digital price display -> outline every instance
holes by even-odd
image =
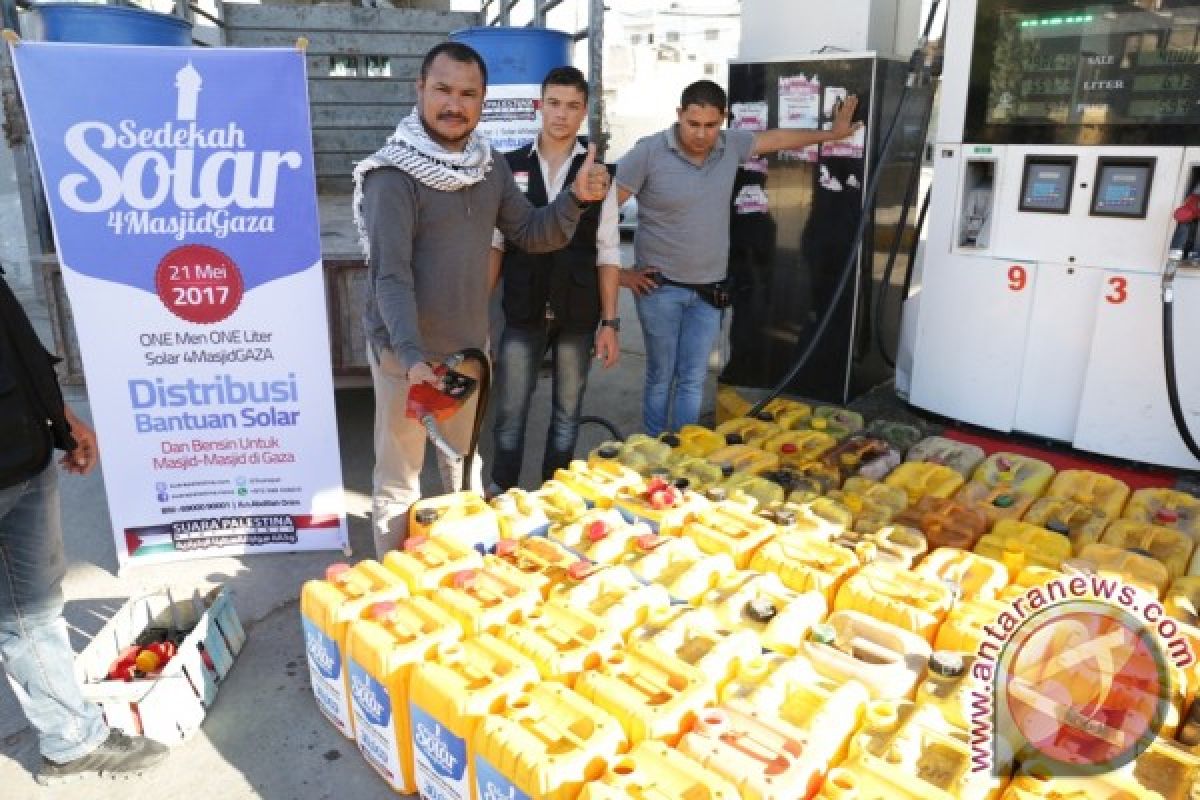
[[[1145,218],[1154,168],[1154,159],[1119,159],[1101,158],[1098,165],[1091,210],[1092,216],[1108,216],[1138,219]]]
[[[1066,214],[1070,206],[1075,166],[1075,158],[1029,156],[1026,160],[1022,185],[1020,207],[1020,211],[1031,212]]]
[[[972,85],[987,87],[986,105],[968,126],[1143,126],[1200,124],[1200,2],[1186,5],[1172,1],[1169,10],[1152,10],[1127,2],[1090,3],[1071,8],[1062,3],[1027,0],[980,0],[978,46],[982,43],[985,53],[973,62]]]

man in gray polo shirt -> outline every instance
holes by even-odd
[[[724,90],[712,81],[702,80],[689,85],[682,93],[677,122],[664,131],[640,139],[617,165],[616,178],[621,205],[632,195],[638,198],[638,227],[635,238],[635,269],[622,271],[622,284],[634,290],[646,348],[647,360],[643,407],[644,428],[650,436],[697,422],[709,357],[720,326],[722,311],[710,302],[713,285],[725,279],[728,259],[731,195],[738,166],[754,155],[797,149],[850,136],[862,125],[852,121],[858,98],[849,96],[835,115],[831,130],[722,131],[727,102]]]

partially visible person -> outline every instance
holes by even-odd
[[[605,369],[619,360],[617,303],[619,287],[620,247],[615,189],[611,189],[603,202],[585,211],[571,241],[562,250],[534,255],[507,241],[499,231],[494,234],[491,261],[493,280],[502,280],[505,326],[498,350],[492,491],[511,488],[519,483],[530,402],[547,346],[553,355],[552,414],[541,466],[542,481],[550,478],[573,457],[593,350]],[[549,204],[576,177],[586,158],[587,150],[577,137],[588,110],[588,84],[582,73],[574,67],[559,67],[549,71],[541,87],[542,128],[535,141],[506,155],[509,166],[530,202],[539,207]]]
[[[0,659],[23,713],[37,735],[42,759],[37,779],[43,786],[96,777],[124,777],[140,774],[166,758],[168,748],[149,739],[128,736],[107,726],[98,707],[84,699],[74,674],[74,656],[62,615],[64,600],[61,588],[66,566],[54,450],[65,451],[59,465],[70,474],[86,475],[95,468],[99,455],[95,434],[63,400],[54,368],[56,361],[43,347],[23,309],[4,278],[0,276]]]
[[[402,544],[406,536],[408,508],[420,497],[420,475],[425,456],[426,432],[418,421],[405,417],[408,388],[419,383],[439,384],[433,365],[464,348],[487,349],[490,284],[488,261],[494,227],[529,253],[557,250],[568,243],[584,210],[607,197],[610,182],[607,170],[594,162],[594,148],[590,148],[571,186],[544,209],[535,209],[517,187],[505,158],[495,158],[486,137],[477,132],[487,85],[487,67],[477,52],[462,43],[446,42],[433,47],[423,59],[416,85],[417,104],[382,149],[356,166],[354,212],[368,264],[368,292],[364,318],[376,404],[372,516],[376,553],[380,556]],[[445,439],[462,454],[469,446],[477,397],[440,426]],[[460,486],[465,465],[437,452],[443,484],[448,492]],[[482,492],[479,458],[469,466],[472,488]]]
[[[622,271],[620,283],[634,291],[645,342],[647,360],[642,423],[651,436],[698,421],[710,353],[720,329],[722,311],[729,303],[725,281],[728,263],[731,196],[738,167],[752,156],[802,148],[851,136],[862,124],[853,122],[858,98],[849,96],[835,114],[829,131],[775,129],[761,132],[722,130],[728,101],[722,87],[704,79],[687,86],[682,94],[674,126],[641,139],[618,163],[616,177],[620,206],[632,195],[638,199],[638,226],[635,236],[635,269]]]

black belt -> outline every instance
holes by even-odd
[[[709,291],[723,283],[723,280],[711,283],[688,283],[676,281],[663,276],[662,283],[664,284],[699,292]]]

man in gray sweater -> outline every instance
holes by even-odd
[[[481,115],[487,80],[486,67],[477,52],[462,43],[446,42],[427,52],[417,81],[417,105],[382,149],[356,167],[354,211],[368,264],[368,292],[364,318],[376,402],[372,516],[377,556],[401,545],[406,537],[408,509],[419,498],[426,434],[420,423],[404,416],[409,387],[420,382],[437,383],[431,365],[464,348],[486,349],[488,333],[488,259],[494,227],[529,253],[557,250],[569,242],[584,207],[603,200],[608,190],[608,171],[590,154],[572,187],[543,209],[535,209],[516,185],[505,159],[494,155],[485,137],[475,131]],[[474,415],[474,400],[440,426],[444,436],[459,453],[468,449]],[[459,488],[464,466],[438,453],[439,467],[446,492]],[[479,458],[470,466],[473,488],[481,488]]]

